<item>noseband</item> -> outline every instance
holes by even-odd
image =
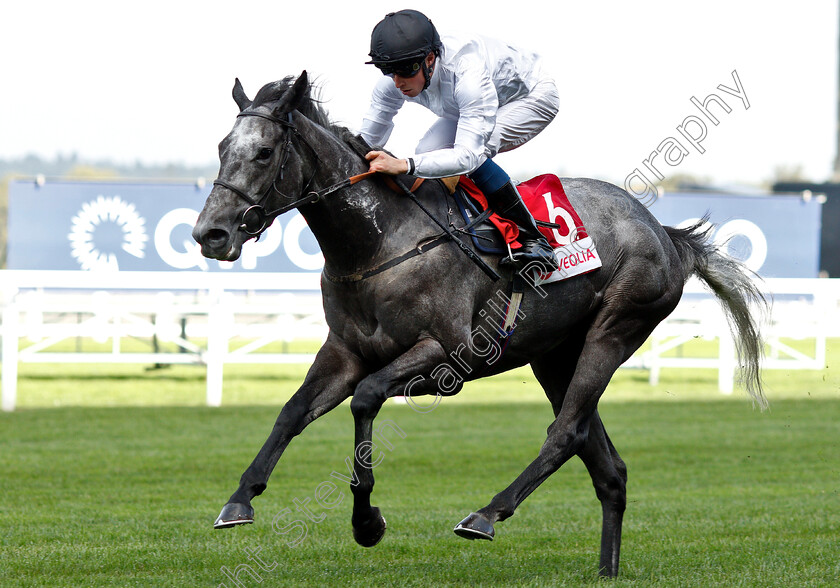
[[[253,111],[242,111],[236,117],[256,116],[273,122],[291,130],[286,136],[281,149],[279,168],[272,183],[261,196],[255,197],[250,195],[245,191],[222,179],[217,179],[212,183],[229,190],[248,202],[251,206],[244,211],[240,217],[238,229],[258,239],[276,217],[290,210],[306,204],[318,201],[324,194],[312,191],[307,192],[315,176],[315,169],[304,187],[301,193],[306,195],[274,210],[267,212],[265,207],[274,191],[282,197],[288,198],[278,187],[278,182],[282,181],[285,166],[292,148],[292,135],[296,136],[318,157],[316,152],[299,133],[292,118],[292,112],[288,112],[285,120],[269,114]]]

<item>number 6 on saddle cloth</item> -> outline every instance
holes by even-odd
[[[556,272],[538,275],[533,285],[548,283],[565,279],[600,268],[602,264],[594,244],[577,213],[567,198],[560,179],[552,174],[544,174],[519,184],[517,188],[524,202],[536,220],[537,226],[554,250],[557,267]],[[486,198],[470,179],[462,176],[453,193],[457,207],[467,223],[466,232],[471,235],[475,248],[482,253],[493,255],[507,255],[510,247],[517,247],[518,228],[516,224],[489,211]]]

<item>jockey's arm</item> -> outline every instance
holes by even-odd
[[[459,122],[454,145],[450,148],[444,148],[418,154],[409,159],[398,159],[382,151],[371,151],[366,157],[371,163],[370,170],[388,174],[396,174],[413,173],[419,177],[428,178],[440,178],[467,174],[473,171],[485,161],[485,139],[483,134],[472,132],[467,124],[464,129],[461,124],[470,117],[465,117]]]
[[[454,145],[416,154],[412,159],[398,159],[380,151],[373,151],[366,157],[371,163],[370,170],[388,174],[402,174],[411,172],[422,178],[440,178],[470,173],[486,160],[485,146],[495,126],[498,98],[489,73],[482,62],[466,59],[459,66],[456,78],[454,97],[459,113]],[[365,118],[363,125],[372,136],[378,124],[390,123],[386,131],[389,136],[393,124],[391,120],[398,110],[388,100],[392,84],[379,83],[374,91],[374,103]],[[362,136],[367,139],[364,130]]]
[[[394,127],[393,118],[405,102],[399,93],[395,91],[393,81],[388,77],[382,77],[379,82],[375,85],[372,93],[370,106],[363,118],[360,133],[363,139],[372,147],[383,147],[387,142]]]
[[[454,101],[451,105],[457,109],[458,116],[454,139],[449,137],[450,146],[421,153],[415,155],[416,175],[426,178],[437,178],[467,174],[473,171],[485,161],[487,155],[486,144],[494,130],[499,103],[498,96],[487,64],[476,55],[464,55],[457,63],[456,68],[452,75],[454,89],[453,94],[449,99]]]

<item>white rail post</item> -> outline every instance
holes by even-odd
[[[2,312],[3,333],[2,342],[2,410],[8,412],[14,411],[16,403],[18,368],[19,328],[19,311],[12,300],[13,295],[7,291],[7,300]]]
[[[830,320],[829,318],[834,314],[837,308],[837,299],[831,297],[827,290],[825,282],[817,282],[818,286],[814,288],[813,303],[816,317],[815,350],[815,364],[821,369],[827,367],[826,360],[827,331]]]
[[[660,342],[662,338],[655,331],[650,337],[651,348],[648,352],[649,360],[649,384],[656,387],[659,383],[661,370],[660,352],[658,348]]]
[[[718,384],[720,392],[728,395],[733,393],[734,389],[735,372],[737,367],[735,341],[725,322],[720,332],[719,341],[719,363]]]
[[[224,362],[228,349],[228,323],[224,306],[224,292],[221,287],[213,285],[210,290],[210,306],[208,312],[207,378],[206,401],[208,406],[216,407],[221,406],[223,387],[223,370]]]

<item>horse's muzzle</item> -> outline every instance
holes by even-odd
[[[218,226],[212,226],[199,219],[194,228],[192,234],[194,240],[201,245],[201,251],[204,256],[209,258],[230,261],[236,260],[239,256],[241,249],[241,244],[237,242],[237,232],[232,233],[225,229]]]

